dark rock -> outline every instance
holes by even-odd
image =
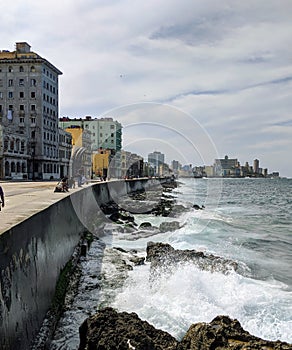
[[[129,260],[132,262],[137,266],[139,265],[143,265],[145,261],[145,258],[143,257],[134,256],[136,257],[131,257]]]
[[[178,343],[171,335],[163,331],[155,329],[152,325],[145,321],[140,320],[136,313],[132,313],[130,314],[125,312],[119,313],[111,308],[105,308],[96,314],[86,319],[79,329],[80,341],[79,350],[127,350],[131,349],[176,350]]]
[[[171,221],[169,222],[162,222],[159,227],[159,229],[161,232],[165,232],[174,231],[180,228],[180,226],[179,222],[175,221]]]
[[[108,203],[104,203],[100,205],[100,209],[102,210],[104,214],[109,215],[113,213],[118,211],[119,209],[118,205],[114,202],[110,202]]]
[[[200,323],[191,325],[186,334],[180,342],[166,332],[156,329],[146,321],[142,321],[135,313],[117,312],[111,308],[106,308],[93,315],[86,319],[79,329],[80,339],[79,350],[126,350],[130,349],[143,350],[292,350],[292,345],[281,341],[266,341],[252,335],[243,329],[237,320],[233,320],[226,316],[218,316],[210,323]]]
[[[134,223],[134,219],[133,215],[125,211],[121,210],[115,212],[110,215],[109,219],[117,223],[127,222],[128,223]]]
[[[200,269],[209,271],[213,272],[218,271],[216,272],[228,273],[232,270],[237,270],[238,266],[237,262],[217,256],[194,250],[175,250],[171,245],[163,243],[158,242],[156,243],[152,242],[148,242],[146,251],[147,255],[146,260],[151,262],[151,268],[152,272],[157,272],[160,267],[165,274],[168,269],[171,273],[171,269],[179,264],[186,263],[192,263],[196,265]]]
[[[149,222],[142,222],[139,227],[140,228],[145,228],[152,227],[152,224]]]
[[[203,204],[201,207],[199,205],[195,204],[194,203],[193,208],[197,210],[201,210],[205,208]]]
[[[228,316],[218,316],[210,323],[203,323],[193,324],[186,333],[179,345],[177,350],[210,350],[208,349],[217,350],[223,350],[227,349],[234,350],[285,350],[292,349],[292,345],[284,342],[276,341],[266,341],[252,335],[243,329],[238,321],[230,319]]]

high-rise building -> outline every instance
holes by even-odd
[[[229,176],[238,176],[240,172],[238,159],[232,159],[227,156],[227,155],[222,159],[215,159],[214,168],[214,175],[217,176],[224,176],[222,177]]]
[[[153,153],[148,154],[148,161],[149,165],[153,167],[154,169],[154,176],[159,175],[159,173],[160,165],[164,164],[165,155],[162,153],[158,151],[154,151]]]
[[[259,174],[259,160],[257,159],[255,159],[253,163],[253,170],[255,174]]]
[[[0,168],[0,178],[37,178],[46,179],[59,177],[60,170],[58,128],[58,77],[63,73],[47,60],[31,50],[30,44],[23,42],[17,42],[15,50],[11,52],[6,50],[0,51],[0,127],[1,131]]]
[[[120,151],[122,147],[122,125],[118,121],[114,121],[112,117],[94,118],[90,117],[92,116],[87,116],[84,118],[74,118],[64,117],[60,118],[59,123],[59,127],[65,129],[74,126],[78,126],[82,128],[91,132],[92,151],[97,151],[102,148],[103,149],[108,149],[116,151]]]

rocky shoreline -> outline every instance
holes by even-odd
[[[292,344],[280,341],[268,341],[252,335],[243,329],[238,320],[222,315],[217,316],[209,323],[202,322],[191,325],[180,341],[168,333],[154,327],[146,321],[140,319],[137,313],[119,312],[111,307],[106,307],[101,309],[94,315],[87,318],[79,328],[80,341],[79,350],[112,350],[116,349],[123,350],[133,349],[140,350],[259,350],[292,350]],[[165,271],[165,267],[170,268],[178,263],[190,263],[213,272],[229,273],[232,269],[236,270],[237,266],[235,262],[194,250],[181,250],[175,249],[168,244],[149,242],[147,246],[147,257],[136,260],[134,252],[128,252],[115,248],[123,254],[133,256],[127,261],[135,261],[135,266],[150,262],[150,278],[155,274],[155,279],[159,278],[158,274]],[[214,269],[217,263],[219,267]]]
[[[254,336],[243,329],[237,320],[233,320],[226,316],[218,316],[209,323],[192,324],[181,340],[177,340],[171,335],[164,331],[157,329],[146,321],[141,320],[136,313],[118,312],[110,306],[117,292],[122,289],[130,271],[142,265],[150,263],[150,271],[149,280],[159,280],[160,273],[170,273],[180,264],[192,264],[199,269],[227,274],[233,271],[244,274],[244,267],[237,262],[200,251],[175,249],[168,244],[148,242],[146,252],[127,251],[119,247],[107,247],[99,236],[94,234],[91,248],[84,257],[81,253],[79,262],[68,286],[62,316],[52,342],[43,338],[41,347],[36,346],[34,350],[76,349],[83,350],[126,350],[130,349],[143,350],[221,350],[225,349],[238,350],[252,350],[256,349],[269,350],[292,350],[292,345],[279,341],[268,341]],[[163,222],[159,227],[152,226],[150,222],[145,221],[139,225],[135,222],[133,214],[112,202],[101,208],[109,221],[103,228],[105,235],[113,236],[116,232],[120,239],[133,240],[143,237],[149,237],[159,233],[177,230],[180,226],[179,222],[175,220],[176,215],[187,209],[177,204],[170,193],[159,193],[160,197],[159,202],[149,207],[149,214],[170,217],[172,221]],[[134,202],[133,213],[139,212],[139,202],[145,200],[146,193],[134,193],[131,198]],[[150,197],[157,198],[157,193],[153,192]],[[65,332],[70,328],[69,334]],[[172,189],[166,188],[168,192]]]
[[[111,308],[105,308],[84,321],[79,330],[80,336],[80,343],[79,350],[127,350],[131,349],[142,350],[246,350],[292,350],[292,345],[290,344],[278,341],[266,341],[252,335],[243,329],[238,321],[230,319],[228,316],[218,316],[209,323],[199,323],[191,325],[182,340],[178,341],[168,333],[161,330],[156,329],[147,322],[142,320],[134,313],[118,312]]]

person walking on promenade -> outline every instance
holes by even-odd
[[[4,192],[1,186],[0,187],[0,211],[2,206],[3,208],[5,204],[4,201]]]

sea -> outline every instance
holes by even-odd
[[[136,212],[134,216],[137,227],[144,222],[149,222],[157,228],[164,221],[179,221],[179,228],[173,231],[134,234],[115,231],[115,225],[107,226],[107,232],[94,240],[86,258],[81,261],[81,275],[77,293],[65,311],[59,323],[50,349],[78,350],[79,340],[78,328],[85,318],[98,311],[99,307],[110,306],[120,311],[133,312],[157,328],[168,332],[176,338],[181,339],[192,324],[200,322],[209,322],[218,315],[226,315],[238,320],[243,328],[255,336],[269,340],[279,340],[292,343],[292,179],[273,178],[179,178],[177,187],[166,195],[173,197],[180,209],[176,215],[164,217]],[[118,262],[117,252],[132,252],[141,257],[146,256],[146,249],[148,241],[168,243],[174,248],[182,250],[186,249],[199,251],[236,262],[241,269],[228,272],[204,270],[191,263],[178,264],[171,272],[164,276],[162,271],[157,283],[151,282],[150,262],[134,266],[123,274],[122,278],[114,267]],[[107,276],[106,283],[101,284],[100,274]],[[195,204],[203,209],[193,208]]]

